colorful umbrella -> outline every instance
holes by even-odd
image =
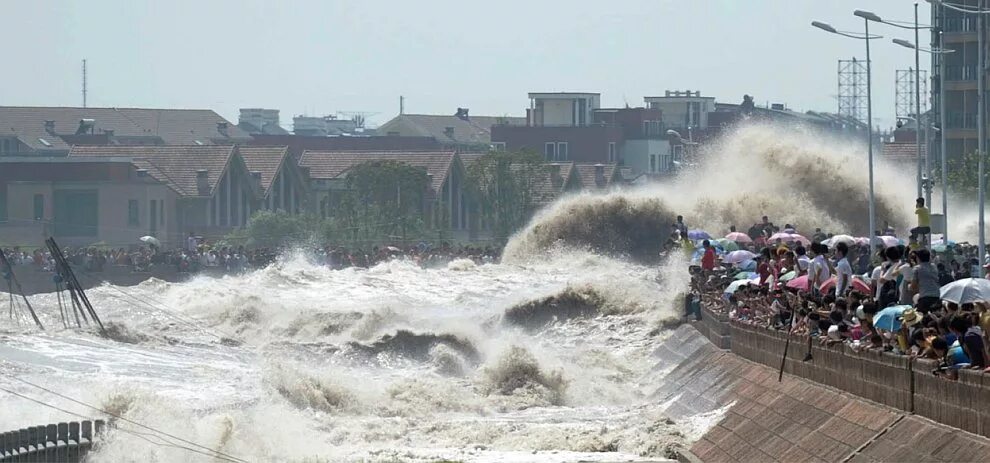
[[[836,245],[841,242],[845,242],[847,246],[852,246],[856,245],[856,240],[854,237],[847,235],[836,235],[821,242],[827,246],[832,247]]]
[[[722,260],[726,263],[735,264],[741,263],[745,261],[754,259],[757,255],[749,251],[743,250],[739,250],[730,252],[724,256]]]
[[[804,291],[808,291],[809,289],[808,275],[804,275],[792,279],[786,283],[786,287],[800,290]]]
[[[852,289],[865,294],[871,294],[871,287],[865,282],[856,278],[852,278],[851,285]],[[837,283],[837,276],[833,276],[820,285],[819,290],[823,294],[832,290]]]
[[[726,235],[725,239],[727,239],[739,243],[752,243],[753,241],[747,234],[739,232],[733,232]]]
[[[797,272],[795,271],[790,271],[780,276],[779,280],[782,282],[787,282],[792,280],[796,278],[797,276]]]
[[[757,267],[757,264],[755,260],[746,260],[735,266],[739,269],[746,271],[755,271]]]
[[[895,331],[899,329],[901,324],[899,318],[905,310],[910,309],[911,305],[898,305],[885,308],[879,311],[873,318],[873,323],[876,328],[883,329],[890,331]]]
[[[716,246],[722,248],[725,252],[730,252],[739,250],[738,244],[734,241],[725,238],[721,238],[713,241]]]
[[[747,280],[738,280],[731,283],[729,285],[724,291],[725,294],[732,294],[736,292],[741,286],[756,285],[760,282],[757,280],[753,280],[749,279]]]
[[[752,279],[758,276],[756,273],[747,271],[741,271],[735,275],[734,280]]]
[[[797,242],[805,246],[809,246],[811,243],[811,241],[805,237],[799,234],[793,233],[776,233],[769,237],[768,242],[774,242],[779,239],[783,243],[793,242]]]
[[[885,247],[895,247],[904,244],[903,240],[897,238],[893,236],[886,235],[876,237],[883,243]]]
[[[990,280],[983,278],[967,278],[958,280],[941,287],[940,294],[941,299],[958,304],[963,304],[984,301],[990,301]]]
[[[689,230],[688,233],[688,238],[692,240],[696,240],[711,239],[711,236],[706,232],[702,230]]]

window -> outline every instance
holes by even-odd
[[[7,208],[6,185],[0,185],[0,222],[5,222],[7,219]]]
[[[568,142],[557,142],[557,155],[556,160],[561,161],[568,161]]]
[[[657,155],[650,154],[650,168],[648,172],[653,173],[657,172]]]
[[[139,209],[138,200],[133,200],[128,200],[128,226],[139,226]]]
[[[33,197],[33,216],[35,220],[44,220],[44,195],[40,194],[35,194]]]
[[[666,172],[671,170],[672,164],[672,156],[668,154],[669,155],[663,155],[662,158],[662,167],[661,165],[662,170]]]
[[[158,204],[158,200],[150,200],[149,205],[149,221],[150,223],[149,234],[153,236],[157,233],[158,223],[158,209],[157,211]]]
[[[701,102],[689,102],[688,114],[689,116],[688,121],[688,125],[696,127],[700,126],[701,114]]]
[[[616,143],[614,142],[609,142],[608,147],[608,162],[611,163],[615,163],[616,161]]]
[[[494,142],[493,141],[492,146],[493,151],[500,152],[504,152],[506,149],[506,143],[504,142]]]
[[[96,190],[56,190],[54,196],[54,217],[58,219],[54,221],[55,236],[90,237],[97,236],[98,226],[98,195]]]
[[[556,143],[552,142],[545,142],[545,160],[550,161],[554,161],[556,157]]]

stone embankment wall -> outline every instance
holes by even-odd
[[[990,461],[990,439],[955,429],[988,429],[979,422],[990,403],[983,377],[975,375],[954,383],[931,375],[932,364],[879,353],[855,353],[838,347],[811,346],[812,361],[802,362],[809,345],[792,339],[782,381],[777,379],[786,338],[777,333],[724,320],[705,313],[707,321],[679,328],[655,353],[658,369],[669,370],[654,399],[669,404],[667,412],[674,420],[712,411],[723,414],[719,422],[697,441],[684,457],[708,462],[831,461]],[[715,345],[731,345],[731,352]]]

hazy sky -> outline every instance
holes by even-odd
[[[282,125],[290,127],[293,114],[321,115],[342,111],[375,112],[368,120],[381,123],[397,114],[399,94],[406,96],[406,113],[454,113],[456,106],[469,107],[473,115],[523,114],[530,91],[600,91],[604,106],[643,105],[643,96],[662,94],[665,89],[692,89],[734,104],[750,93],[759,104],[781,102],[796,110],[837,111],[837,59],[865,58],[864,43],[811,28],[812,19],[827,22],[842,30],[863,31],[863,21],[851,14],[857,8],[870,10],[887,19],[913,19],[913,2],[906,0],[708,0],[520,1],[421,0],[417,1],[272,0],[64,1],[4,0],[0,43],[5,44],[0,82],[0,105],[81,105],[81,59],[89,59],[89,106],[212,108],[236,123],[238,107],[280,108]],[[890,38],[913,39],[913,32],[880,25],[870,28],[886,38],[873,42],[874,117],[881,127],[893,126],[895,69],[913,67],[913,52],[890,43]],[[923,1],[919,9],[923,24],[928,22],[929,5]]]

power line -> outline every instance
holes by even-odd
[[[173,446],[196,452],[208,456],[223,459],[229,461],[243,463],[247,463],[247,460],[224,453],[151,427],[123,417],[119,415],[56,392],[42,386],[38,385],[5,372],[0,372],[1,375],[69,401],[102,413],[115,418],[119,420],[168,437],[192,446],[197,447],[211,453],[207,454],[197,450],[174,445]],[[1,387],[0,390],[36,403],[74,416],[78,416],[84,418],[90,418],[83,415],[78,414],[10,390]]]

